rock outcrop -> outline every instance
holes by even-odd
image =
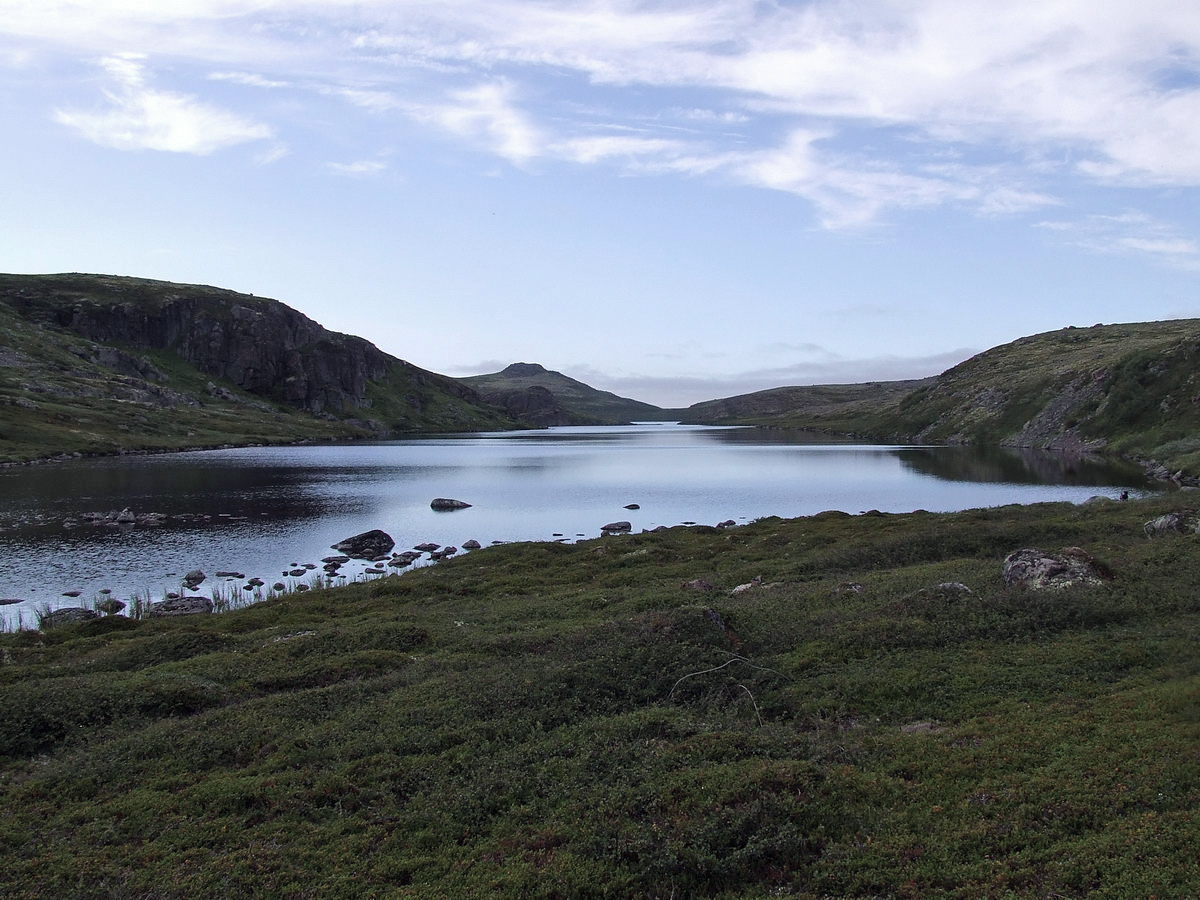
[[[1082,548],[1072,547],[1055,554],[1033,548],[1023,548],[1008,555],[1003,562],[1003,579],[1006,586],[1026,588],[1033,590],[1057,590],[1082,585],[1101,585],[1110,576],[1104,566]]]

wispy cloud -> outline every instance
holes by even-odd
[[[1049,182],[1067,179],[1100,186],[1200,186],[1200,6],[1170,0],[1106,3],[1099,14],[1094,0],[1022,0],[1005,4],[974,4],[953,0],[825,0],[797,5],[746,0],[679,0],[661,5],[624,0],[428,0],[343,2],[339,0],[181,0],[159,4],[130,0],[83,4],[70,0],[5,0],[4,32],[34,45],[101,49],[120,46],[204,62],[214,80],[252,88],[324,84],[351,85],[324,89],[371,113],[407,115],[517,165],[548,156],[585,165],[712,177],[804,198],[827,228],[861,227],[892,211],[955,205],[986,215],[1016,215],[1063,202]],[[124,73],[103,111],[59,110],[58,119],[103,144],[201,152],[263,136],[267,126],[212,107],[196,97],[154,89]],[[589,142],[588,117],[579,114],[593,96],[624,112],[625,126],[696,127],[696,136],[668,143]],[[956,172],[927,165],[937,157],[967,159]],[[984,153],[1003,158],[1003,166],[977,160]],[[927,152],[897,152],[904,142]]]
[[[204,155],[232,145],[269,138],[273,133],[271,128],[201,101],[190,95],[157,89],[150,84],[141,54],[126,53],[103,58],[99,64],[108,75],[109,87],[104,90],[108,108],[97,110],[61,109],[54,112],[54,120],[75,130],[94,143],[122,150],[153,150]]]
[[[1124,255],[1140,255],[1173,267],[1200,272],[1200,241],[1181,232],[1177,226],[1156,219],[1138,211],[1131,210],[1115,215],[1093,215],[1077,220],[1048,220],[1037,223],[1037,227],[1056,235],[1062,242],[1094,253]]]
[[[326,167],[331,171],[340,175],[356,177],[370,177],[380,175],[388,169],[388,165],[384,162],[377,160],[357,160],[348,163],[334,162],[326,162]]]
[[[948,352],[910,357],[891,355],[851,358],[825,353],[820,357],[785,366],[751,369],[725,374],[685,375],[676,376],[632,374],[615,375],[587,366],[566,367],[563,372],[596,387],[665,407],[683,407],[699,402],[779,387],[800,385],[857,383],[921,378],[938,374],[979,352],[975,349],[960,348]]]

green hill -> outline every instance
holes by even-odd
[[[460,383],[388,355],[361,338],[333,333],[278,301],[210,287],[122,277],[72,274],[33,276],[0,274],[0,461],[16,461],[64,453],[96,453],[297,440],[384,436],[414,431],[446,431],[514,427],[517,423]]]
[[[733,421],[828,430],[891,440],[939,443],[972,443],[1074,450],[1101,450],[1157,460],[1173,471],[1200,472],[1200,319],[1070,328],[1018,339],[980,354],[915,387],[902,382],[858,386],[858,392],[835,385],[846,397],[824,404],[808,402],[830,386],[767,392],[783,402],[766,409],[753,407],[755,395],[723,401],[731,416],[712,415],[705,420],[714,423]],[[702,413],[713,405],[699,404]]]
[[[476,390],[489,402],[518,413],[524,409],[527,417],[531,395],[538,410],[532,419],[539,424],[567,425],[580,424],[624,424],[634,421],[648,421],[661,420],[667,416],[667,411],[653,405],[619,396],[611,392],[599,390],[556,371],[548,370],[539,364],[515,363],[496,373],[464,377],[458,380]],[[542,392],[549,392],[551,401]]]

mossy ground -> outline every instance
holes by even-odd
[[[1200,895],[1200,654],[1200,536],[1144,537],[1141,523],[1195,494],[1080,507],[1052,504],[955,513],[770,519],[727,531],[695,527],[567,545],[526,543],[489,549],[393,579],[294,596],[214,617],[136,622],[109,618],[45,633],[0,636],[0,853],[0,892],[6,896],[521,897],[1183,897]],[[1000,560],[1019,546],[1053,549],[1083,545],[1116,572],[1111,584],[1047,594],[1002,588]],[[920,588],[961,580],[975,593],[958,599]],[[698,577],[721,588],[700,594],[681,585]],[[758,575],[766,584],[733,596],[729,589]],[[861,594],[837,591],[846,580],[864,585]]]

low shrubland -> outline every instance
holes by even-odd
[[[1197,495],[1184,493],[1130,503],[1052,504],[959,512],[765,519],[736,529],[684,528],[563,545],[534,542],[491,548],[395,578],[282,597],[221,615],[137,621],[112,616],[54,630],[0,636],[1,891],[5,896],[260,897],[477,896],[1180,897],[1200,894],[1197,811],[1200,789],[1199,536],[1182,533],[1147,539],[1141,523]],[[1003,587],[1000,563],[1011,550],[1083,546],[1113,573],[1108,582],[1048,593]]]

